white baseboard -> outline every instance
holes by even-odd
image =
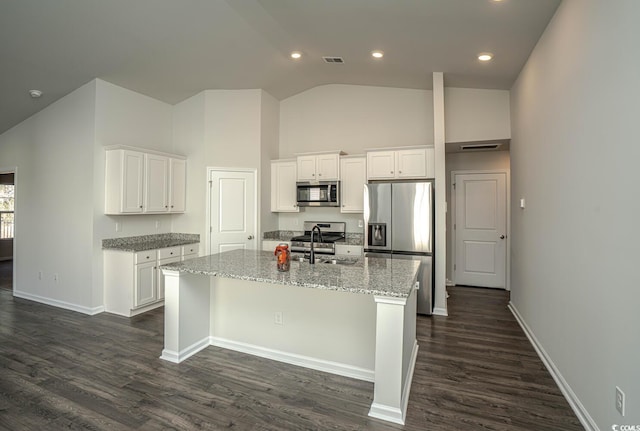
[[[15,290],[13,292],[13,296],[20,298],[29,300],[60,308],[78,312],[89,315],[95,315],[104,312],[104,306],[92,307],[88,307],[70,303],[29,293]]]
[[[509,302],[508,308],[509,308],[545,366],[551,375],[582,425],[586,431],[599,431],[599,428],[577,396],[568,383],[564,378],[526,323],[513,303]]]
[[[399,408],[394,408],[384,405],[376,403],[372,403],[368,416],[372,417],[389,422],[396,423],[404,426],[404,416],[402,410]]]
[[[209,337],[206,337],[201,340],[196,342],[179,352],[171,351],[173,350],[163,349],[160,358],[167,361],[175,363],[179,363],[185,360],[199,352],[204,349],[210,345]]]
[[[374,381],[375,374],[374,370],[367,369],[346,364],[334,362],[291,353],[249,344],[211,336],[210,341],[211,345],[241,352],[261,357],[308,368],[352,378],[372,382]]]
[[[448,314],[447,309],[443,308],[440,308],[436,307],[437,308],[434,308],[432,313],[433,315],[446,316],[444,317],[448,316]]]

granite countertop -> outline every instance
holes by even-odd
[[[192,259],[161,266],[162,269],[194,274],[205,275],[311,288],[394,297],[407,297],[414,287],[420,262],[409,260],[375,258],[362,258],[352,265],[336,265],[321,263],[311,265],[307,262],[291,261],[290,272],[278,272],[273,252],[250,250],[235,250]]]
[[[157,234],[118,238],[107,239],[103,239],[102,244],[102,249],[117,250],[131,252],[136,252],[184,245],[200,243],[199,234],[169,233],[164,234]]]

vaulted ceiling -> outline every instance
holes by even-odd
[[[331,83],[371,85],[423,89],[430,88],[432,71],[444,72],[446,86],[509,89],[561,0],[154,0],[2,0],[0,6],[0,134],[95,77],[172,104],[206,89],[236,89],[261,88],[280,100],[315,86]],[[496,55],[491,62],[483,63],[477,60],[477,53],[488,51]],[[321,56],[341,56],[344,64],[326,64]],[[371,57],[371,50],[382,50],[385,56],[379,61]],[[30,89],[42,90],[41,99],[31,99]],[[290,59],[290,51],[301,51],[302,59]]]

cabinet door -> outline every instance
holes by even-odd
[[[395,178],[395,151],[376,151],[367,153],[367,175],[368,179],[391,179]]]
[[[423,149],[400,150],[396,152],[397,170],[397,178],[427,178],[426,159],[426,149],[422,148]]]
[[[121,161],[122,167],[122,172],[121,211],[123,213],[139,213],[143,211],[143,180],[144,154],[139,152],[122,150],[122,157]]]
[[[155,302],[157,299],[156,279],[157,281],[156,268],[156,260],[136,265],[135,268],[134,307],[140,307]]]
[[[157,300],[163,300],[165,296],[165,281],[164,276],[160,267],[161,266],[167,264],[181,261],[181,256],[179,255],[177,256],[160,260],[158,265],[156,268],[157,274],[156,272],[157,286]]]
[[[296,193],[296,175],[297,165],[294,160],[289,162],[273,162],[271,165],[271,212],[299,212]]]
[[[327,154],[316,156],[316,168],[317,180],[322,181],[336,181],[340,179],[340,159],[338,154]]]
[[[176,159],[170,158],[170,171],[169,208],[169,212],[184,212],[186,208],[186,161],[181,159]]]
[[[145,154],[145,212],[168,212],[168,194],[169,160],[167,157],[149,154]]]
[[[366,182],[366,157],[360,157],[358,158],[345,158],[341,159],[341,213],[362,213],[364,208],[364,186]]]
[[[317,181],[316,174],[316,156],[301,156],[297,158],[297,181]]]
[[[194,243],[196,244],[191,244],[182,246],[182,260],[190,259],[193,258],[198,257],[199,251],[199,243]]]

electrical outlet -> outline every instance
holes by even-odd
[[[57,273],[54,273],[53,275],[53,279],[55,283],[58,283],[59,279],[59,277]]]
[[[617,386],[616,385],[615,392],[615,403],[616,409],[623,417],[625,414],[625,395],[623,391]]]
[[[121,232],[122,228],[121,224],[120,222],[116,222],[115,225],[115,231],[117,232]]]
[[[283,313],[281,312],[275,312],[274,319],[274,323],[278,325],[283,325]]]
[[[157,220],[155,222],[155,228],[158,229],[160,228],[160,222],[161,221]]]
[[[363,220],[358,220],[358,227],[361,228],[363,227]]]

